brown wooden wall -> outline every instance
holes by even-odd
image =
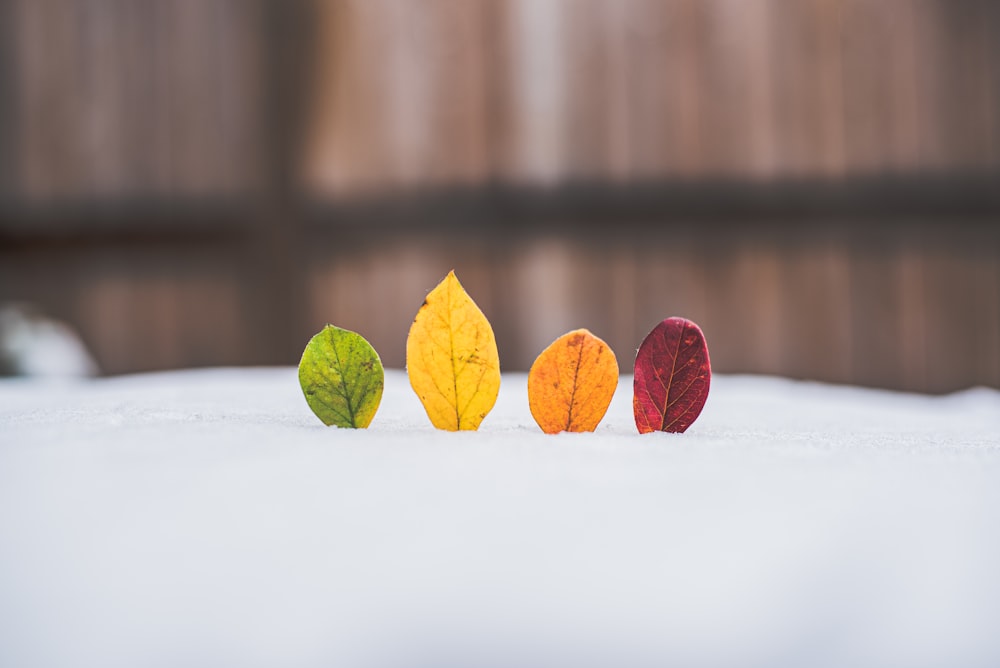
[[[552,183],[568,180],[603,180],[732,178],[756,180],[997,167],[1000,158],[1000,4],[987,0],[622,0],[355,0],[320,4],[320,55],[306,165],[309,184],[327,193],[346,194],[365,190],[491,180]]]
[[[666,315],[686,315],[703,324],[718,371],[765,373],[933,392],[1000,382],[1000,4],[983,0],[360,0],[301,3],[224,0],[0,0],[0,300],[28,300],[76,325],[107,373],[198,365],[294,363],[311,333],[328,321],[365,333],[389,366],[402,366],[406,330],[425,292],[453,267],[495,325],[504,369],[524,369],[547,342],[572,327],[587,326],[612,344],[625,368],[644,333]]]

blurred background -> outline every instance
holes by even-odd
[[[210,365],[296,364],[307,339],[328,321],[364,334],[390,367],[403,367],[407,329],[424,296],[452,267],[494,325],[504,370],[524,370],[554,337],[582,325],[609,342],[627,373],[641,338],[663,317],[682,314],[703,326],[716,371],[761,373],[938,393],[974,385],[1000,386],[1000,3],[989,0],[348,0],[284,2],[259,0],[0,0],[0,302],[25,304],[76,329],[103,374]]]

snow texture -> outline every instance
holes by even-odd
[[[944,397],[929,397],[757,377],[715,377],[702,417],[684,434],[637,435],[631,413],[631,377],[623,377],[608,415],[595,434],[543,435],[529,416],[524,374],[505,374],[498,404],[477,434],[433,430],[401,371],[388,371],[383,403],[369,431],[326,428],[309,412],[292,368],[190,371],[63,383],[22,380],[0,381],[0,667],[337,666],[404,668],[532,666],[1000,666],[1000,392],[980,388]]]

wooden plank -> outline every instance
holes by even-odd
[[[698,121],[698,99],[693,86],[695,66],[691,32],[688,28],[690,12],[679,3],[654,0],[630,0],[622,4],[627,8],[623,29],[625,34],[624,55],[624,99],[621,103],[626,117],[622,121],[627,133],[627,174],[634,179],[653,179],[679,175],[696,160],[697,135],[685,134]]]
[[[585,238],[563,239],[563,246],[568,250],[569,258],[565,260],[568,279],[565,294],[569,307],[561,322],[562,332],[550,333],[560,327],[548,328],[549,341],[571,329],[586,327],[609,344],[616,353],[622,373],[630,373],[639,335],[636,323],[638,317],[638,301],[645,288],[637,282],[641,263],[640,253],[628,243],[617,237],[600,246]],[[630,252],[633,266],[631,275],[620,265]],[[616,283],[629,291],[623,295],[614,287]],[[555,246],[560,242],[558,237],[549,241]],[[620,316],[626,316],[629,320],[614,320]],[[616,298],[621,298],[621,304],[616,304]],[[618,268],[612,259],[617,258]]]
[[[929,386],[927,363],[927,342],[926,321],[927,302],[925,295],[924,267],[925,263],[925,244],[922,231],[919,236],[909,235],[907,241],[899,246],[896,262],[895,279],[899,289],[900,310],[898,323],[881,322],[880,326],[888,326],[899,332],[898,345],[901,366],[898,376],[892,379],[892,386],[911,391],[925,391]]]
[[[630,341],[632,352],[630,362],[634,360],[634,353],[642,339],[657,324],[665,318],[672,316],[686,317],[702,325],[710,346],[720,336],[710,316],[710,300],[712,296],[709,292],[708,283],[704,278],[703,260],[710,250],[705,242],[687,235],[668,236],[663,234],[635,239],[637,268],[636,310],[637,336]],[[612,300],[618,295],[611,295]]]
[[[989,93],[990,57],[992,53],[990,42],[996,39],[995,33],[990,33],[986,0],[965,0],[958,2],[937,0],[929,13],[935,22],[936,38],[932,40],[930,55],[940,60],[938,67],[931,69],[929,93],[935,96],[926,102],[935,106],[939,125],[932,130],[936,137],[936,147],[942,154],[944,166],[967,170],[991,165],[991,129],[994,120],[991,116]]]
[[[989,163],[996,168],[1000,163],[1000,40],[995,37],[1000,34],[1000,3],[987,2],[984,24],[990,37],[987,42],[985,73],[988,88],[986,115],[990,122],[988,138],[989,152]]]
[[[826,236],[783,246],[781,254],[782,276],[782,373],[794,377],[841,382],[861,382],[859,377],[852,374],[851,355],[861,343],[852,334],[853,323],[851,308],[851,268],[850,259],[841,242],[836,237]]]
[[[841,38],[841,8],[839,0],[809,0],[804,2],[774,4],[771,11],[772,61],[773,80],[775,86],[774,125],[782,130],[776,134],[775,155],[777,173],[789,177],[822,176],[840,176],[844,169],[844,131],[841,111],[843,104]]]
[[[165,185],[172,194],[203,197],[215,191],[214,177],[220,172],[220,152],[216,144],[219,126],[214,102],[218,84],[209,51],[213,45],[211,36],[218,27],[211,19],[210,10],[213,3],[196,0],[179,0],[158,6],[162,28],[162,41],[164,70],[160,84],[168,91],[165,97],[166,114],[165,119],[167,139],[163,147],[167,157],[168,181]]]
[[[134,295],[136,290],[134,278],[128,275],[117,277],[109,272],[95,276],[84,285],[80,301],[80,314],[74,322],[84,339],[89,342],[101,372],[107,374],[122,373],[153,368],[152,360],[135,331],[136,316]]]
[[[216,184],[218,191],[228,196],[251,196],[264,188],[266,172],[265,162],[267,154],[264,103],[266,96],[261,74],[265,67],[266,47],[264,5],[258,1],[234,0],[217,0],[214,13],[217,29],[214,36],[217,46],[212,55],[217,62],[216,72],[217,138],[220,153],[225,159]],[[303,133],[298,129],[294,134],[301,142]],[[299,161],[300,150],[296,146],[295,153]],[[304,125],[304,119],[300,118],[297,127]]]
[[[8,201],[15,195],[17,184],[17,159],[19,151],[17,126],[19,125],[16,101],[17,88],[15,60],[17,53],[17,32],[18,22],[16,18],[17,5],[13,2],[0,2],[0,202]]]
[[[72,96],[72,79],[58,79],[60,62],[73,62],[72,12],[63,10],[55,3],[30,2],[21,0],[15,6],[17,44],[16,53],[17,72],[16,113],[19,120],[20,148],[17,167],[19,174],[19,197],[30,200],[61,194],[60,182],[66,180],[66,173],[73,168],[75,147],[65,132],[66,119],[77,113]],[[60,160],[53,162],[54,147],[62,147]],[[61,98],[56,96],[62,90]]]
[[[897,241],[880,236],[866,235],[853,242],[851,256],[851,297],[850,312],[853,339],[850,381],[856,384],[881,387],[890,386],[910,374],[913,382],[919,382],[918,369],[913,367],[913,360],[921,354],[922,321],[916,332],[903,325],[913,326],[914,318],[907,309],[922,307],[908,293],[915,286],[899,284],[901,280],[913,280],[906,274],[901,274],[902,252]]]
[[[918,77],[917,96],[917,112],[919,159],[917,166],[932,170],[942,170],[956,167],[960,161],[948,136],[948,128],[958,120],[951,115],[958,109],[954,101],[948,98],[949,90],[951,43],[957,36],[948,30],[952,3],[943,3],[939,0],[915,0],[913,7],[918,48],[916,52]]]
[[[1000,387],[1000,239],[994,238],[981,252],[974,280],[977,293],[977,311],[978,323],[977,350],[979,361],[974,379],[962,381],[993,387]]]
[[[560,239],[540,237],[525,240],[505,258],[502,274],[504,288],[508,294],[500,309],[505,321],[502,325],[512,330],[506,349],[502,351],[502,367],[506,369],[517,368],[528,368],[538,354],[557,337],[569,330],[586,325],[576,322],[573,304],[573,292],[580,287],[573,283],[575,254],[570,246]]]
[[[504,27],[509,42],[501,48],[505,61],[502,66],[505,77],[505,97],[509,102],[502,111],[506,116],[503,126],[508,129],[497,175],[501,181],[550,184],[559,181],[565,172],[567,147],[564,126],[566,115],[570,113],[565,82],[569,66],[566,62],[567,29],[564,18],[569,6],[565,0],[510,0],[505,16],[507,22]]]
[[[990,356],[986,351],[997,346],[997,338],[988,338],[993,332],[986,325],[984,313],[989,312],[991,317],[998,307],[984,303],[983,297],[995,295],[995,291],[981,283],[987,275],[984,259],[975,249],[968,248],[955,250],[936,246],[927,249],[924,264],[925,328],[927,340],[926,359],[928,383],[924,390],[932,392],[947,392],[961,389],[978,382],[985,376],[981,368],[989,363]]]
[[[440,183],[456,184],[485,181],[488,167],[485,99],[487,92],[486,54],[482,47],[486,4],[481,0],[460,3],[453,0],[432,0],[416,3],[393,0],[321,4],[320,13],[323,46],[318,72],[320,92],[317,114],[313,115],[307,181],[317,192],[338,196],[378,187],[386,189],[408,189]]]
[[[921,75],[916,69],[915,56],[917,49],[914,20],[914,5],[910,2],[885,2],[881,0],[846,0],[844,6],[843,39],[845,159],[849,173],[873,173],[911,169],[918,164],[917,115],[917,78]]]
[[[709,317],[701,324],[709,341],[713,367],[721,372],[774,374],[780,372],[786,335],[783,329],[783,283],[781,246],[772,235],[759,234],[749,238],[742,234],[724,243],[705,244],[699,260],[702,270],[692,279],[704,281]]]
[[[635,244],[619,243],[612,247],[605,260],[609,276],[607,302],[609,307],[603,319],[605,325],[600,329],[607,329],[609,338],[607,342],[615,349],[628,351],[633,347],[637,348],[646,333],[641,330],[640,322],[646,319],[639,315],[638,306],[641,292],[649,288],[639,282],[639,269],[637,260],[638,250]],[[624,365],[626,369],[635,358],[626,352]]]
[[[566,33],[563,50],[566,97],[564,116],[559,129],[563,136],[565,163],[559,173],[561,179],[583,178],[602,179],[611,175],[611,146],[614,140],[612,124],[612,109],[625,101],[614,99],[621,81],[615,81],[612,59],[617,34],[621,30],[620,11],[593,0],[579,0],[575,2],[563,1],[560,8],[562,26]]]
[[[705,174],[724,177],[760,179],[771,175],[775,167],[774,149],[777,129],[774,125],[774,105],[779,102],[773,98],[770,28],[770,3],[766,0],[712,0],[699,5],[703,28],[697,46],[699,55],[697,75],[699,95],[703,102],[700,111],[700,132]]]
[[[701,118],[702,108],[706,103],[699,94],[698,77],[699,67],[697,45],[699,37],[703,37],[703,27],[700,21],[699,4],[697,0],[679,0],[671,17],[669,36],[676,42],[676,50],[671,50],[667,58],[676,58],[678,67],[670,95],[670,103],[676,106],[677,121],[671,136],[675,139],[668,148],[673,157],[668,162],[677,166],[668,172],[684,178],[689,178],[704,171],[703,160]]]
[[[165,106],[162,102],[162,83],[157,66],[158,35],[155,6],[151,0],[141,0],[118,4],[119,33],[116,48],[117,63],[111,72],[118,77],[122,97],[120,101],[121,117],[117,131],[124,147],[120,161],[125,174],[126,185],[115,196],[141,197],[163,192],[163,184],[168,182],[169,166],[162,151],[166,138],[158,136],[166,121]]]

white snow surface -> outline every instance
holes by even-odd
[[[686,434],[637,435],[631,413],[631,377],[623,376],[608,415],[594,434],[543,435],[529,415],[524,374],[504,374],[499,403],[477,433],[434,431],[401,371],[388,371],[382,406],[369,430],[327,429],[308,411],[293,368],[186,371],[64,383],[18,380],[0,381],[0,667],[336,666],[373,668],[713,666],[1000,666],[1000,391],[975,389],[939,398],[759,377],[716,376],[703,414]]]

